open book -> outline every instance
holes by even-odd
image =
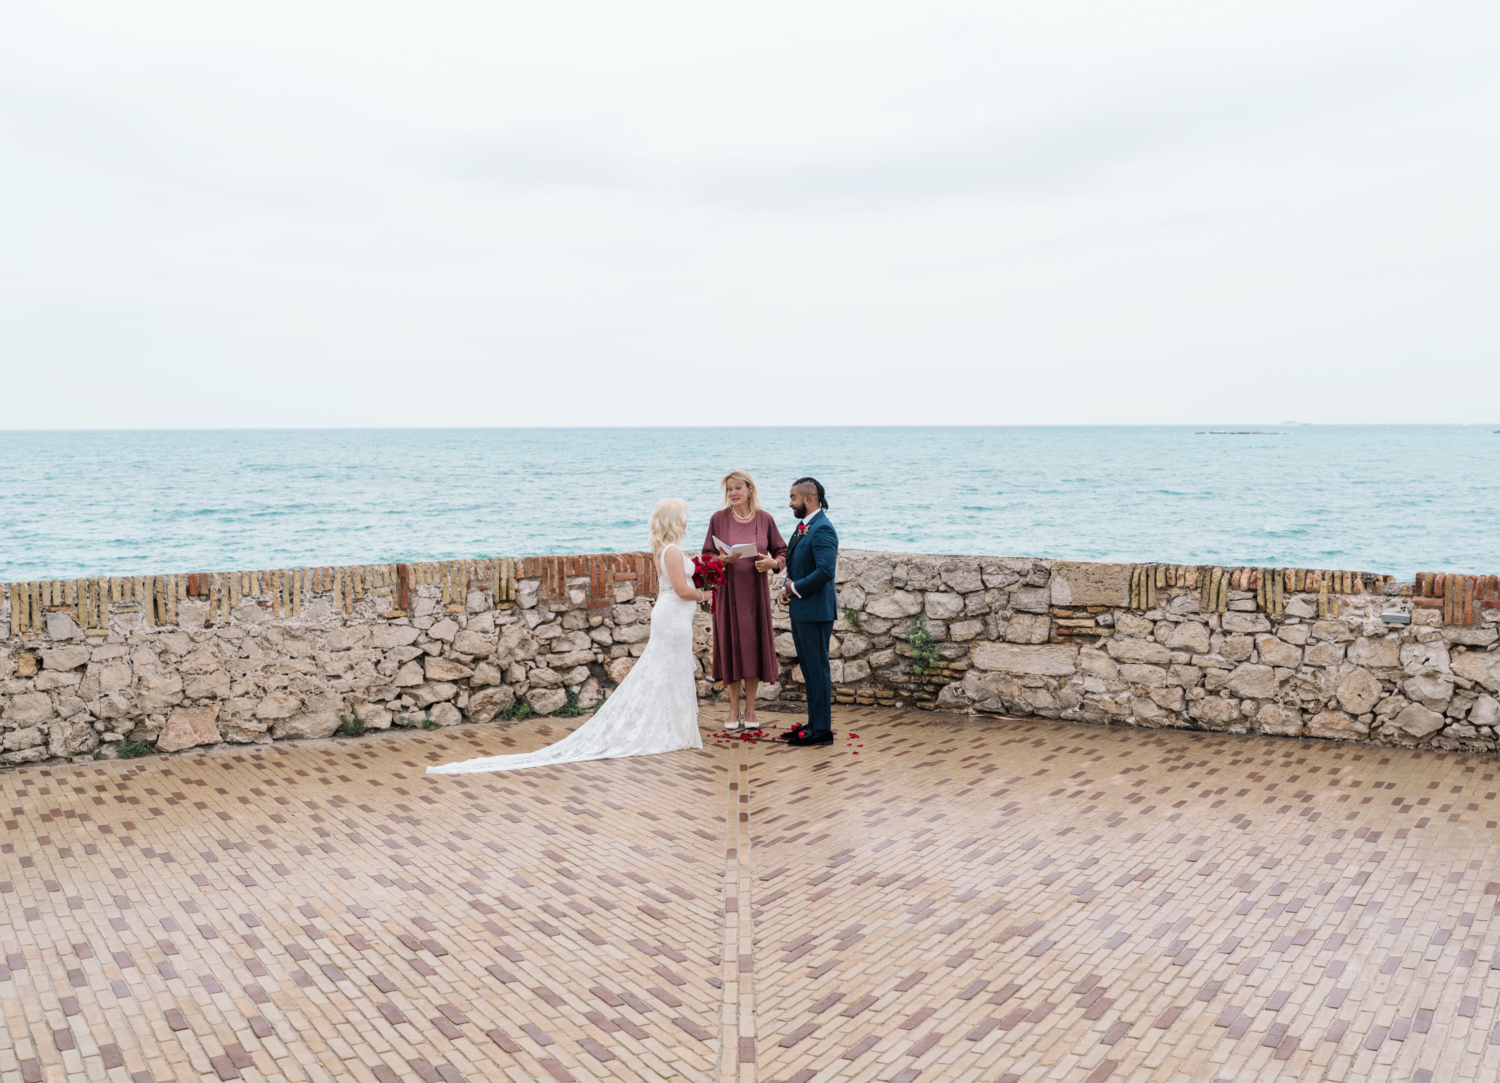
[[[745,557],[754,557],[758,551],[755,543],[743,543],[732,546],[713,535],[712,540],[722,555]]]

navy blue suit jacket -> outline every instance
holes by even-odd
[[[838,547],[837,534],[826,513],[822,511],[808,523],[806,534],[793,546],[788,558],[787,577],[797,588],[789,602],[789,613],[792,620],[799,623],[830,622],[837,620],[837,600],[835,577]]]

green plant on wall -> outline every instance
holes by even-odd
[[[527,718],[533,713],[533,709],[529,703],[523,700],[513,702],[496,716],[499,720],[508,721],[520,721]]]
[[[555,717],[579,717],[587,710],[579,705],[579,693],[575,691],[566,691],[566,704],[553,713]]]
[[[152,744],[125,739],[120,742],[117,747],[117,757],[125,759],[142,757],[155,752]]]
[[[859,612],[853,608],[845,607],[843,610],[844,619],[851,629],[857,633],[862,631]]]
[[[921,676],[930,670],[939,659],[924,617],[914,616],[909,619],[907,628],[912,672],[916,675]]]

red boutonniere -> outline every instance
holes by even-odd
[[[807,530],[807,523],[799,523],[794,531],[794,537],[800,537],[806,534]]]

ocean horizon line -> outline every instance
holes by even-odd
[[[1482,429],[1500,425],[1500,420],[1485,422],[1389,422],[1219,421],[1173,422],[1010,423],[995,424],[912,422],[874,424],[831,422],[811,424],[689,425],[645,425],[611,424],[568,425],[528,424],[514,425],[384,426],[350,425],[264,426],[184,426],[8,428],[0,427],[0,436],[15,435],[141,433],[397,432],[513,432],[536,431],[563,432],[596,431],[798,431],[840,429],[862,430],[895,429],[975,430],[1120,429],[1224,429],[1253,426],[1269,429]],[[1213,432],[1204,434],[1266,435],[1270,432]]]

